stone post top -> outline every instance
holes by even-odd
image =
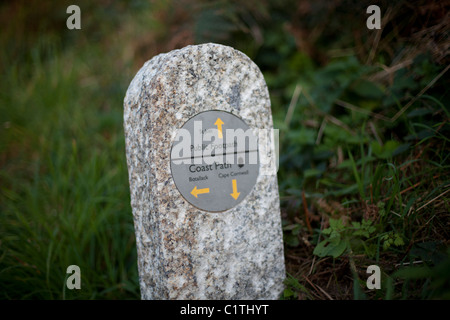
[[[183,123],[199,112],[215,109],[230,112],[240,117],[254,128],[272,128],[272,119],[270,111],[270,98],[264,78],[258,66],[245,54],[228,46],[212,43],[206,43],[197,45],[192,45],[166,53],[159,54],[144,64],[130,84],[125,97],[125,120],[130,109],[143,107],[159,114],[161,102],[169,113],[175,112],[178,123]],[[161,97],[171,101],[161,101]],[[149,104],[144,103],[150,100]]]

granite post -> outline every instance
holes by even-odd
[[[250,139],[273,129],[269,95],[263,76],[257,66],[244,54],[230,47],[209,43],[184,48],[159,55],[146,62],[131,82],[124,101],[124,124],[132,208],[136,237],[140,283],[142,299],[277,299],[282,294],[285,271],[278,189],[276,172],[268,170],[261,154],[262,146],[247,146],[241,150],[237,149],[236,140],[229,132],[247,132]],[[182,134],[195,135],[200,132],[200,140],[189,141],[188,156],[179,153]],[[206,154],[210,141],[215,151]],[[274,156],[274,146],[264,150]],[[229,152],[230,158],[224,158]]]

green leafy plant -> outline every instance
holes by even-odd
[[[337,258],[343,254],[348,250],[352,249],[352,243],[361,238],[369,238],[376,230],[375,226],[372,225],[372,221],[363,219],[361,222],[352,222],[351,226],[345,226],[342,219],[329,219],[330,227],[323,230],[322,234],[327,238],[318,243],[314,250],[314,254],[320,257],[330,256],[334,258]]]
[[[282,299],[287,300],[294,300],[299,298],[299,295],[306,296],[306,298],[311,299],[312,299],[312,297],[308,289],[303,285],[295,277],[288,273],[286,278],[284,282],[286,286],[282,294]]]
[[[288,246],[295,247],[299,245],[299,234],[300,234],[302,230],[302,226],[299,224],[289,224],[291,225],[286,225],[283,227],[284,235],[284,241]]]
[[[404,242],[402,236],[398,233],[391,231],[381,236],[380,240],[381,240],[383,244],[382,245],[383,249],[386,250],[393,246],[399,247],[404,245]]]

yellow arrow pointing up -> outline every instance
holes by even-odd
[[[222,126],[225,123],[219,118],[217,118],[216,122],[213,124],[217,126],[218,132],[218,137],[219,139],[223,139]]]
[[[198,194],[202,194],[211,192],[210,191],[209,188],[207,188],[197,189],[197,186],[195,186],[193,190],[192,189],[191,194],[197,198],[198,198]]]
[[[236,200],[237,200],[240,194],[240,192],[237,192],[237,184],[236,179],[233,179],[232,182],[233,189],[233,193],[229,194]]]

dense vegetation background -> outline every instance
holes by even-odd
[[[450,189],[450,119],[448,83],[450,18],[448,1],[374,1],[340,0],[162,1],[5,1],[1,2],[0,63],[0,299],[139,299],[139,292],[134,231],[130,204],[122,122],[122,103],[128,84],[144,62],[158,53],[197,43],[214,42],[230,45],[247,54],[262,70],[270,90],[275,128],[280,129],[280,160],[279,179],[287,270],[286,289],[281,299],[450,299],[449,203]],[[81,267],[82,290],[66,290],[66,268],[73,263]],[[371,4],[379,5],[382,12],[382,30],[368,30],[366,8]],[[66,8],[73,3],[81,7],[82,30],[68,30]],[[381,290],[368,290],[366,268],[375,263],[382,271]]]

